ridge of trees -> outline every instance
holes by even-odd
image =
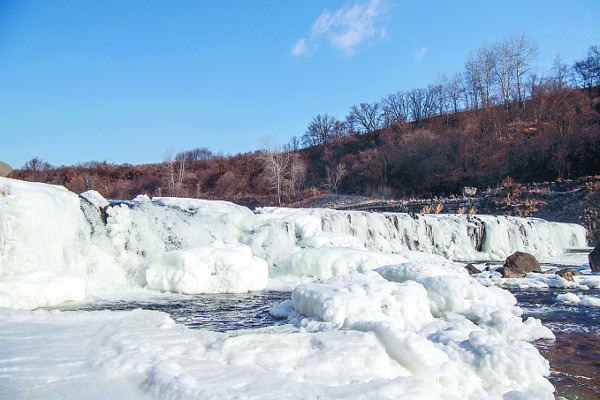
[[[441,75],[436,82],[426,87],[397,92],[383,97],[380,101],[352,106],[347,117],[342,121],[326,113],[319,114],[310,121],[305,134],[282,147],[267,140],[259,151],[229,156],[213,153],[205,147],[174,154],[168,152],[163,163],[134,166],[94,161],[69,167],[55,167],[36,157],[11,174],[14,178],[60,184],[76,192],[95,189],[108,198],[126,199],[142,193],[152,196],[171,196],[226,199],[250,206],[291,203],[326,192],[383,196],[424,195],[459,193],[463,186],[492,187],[509,177],[518,182],[531,182],[600,174],[600,54],[598,46],[592,46],[585,57],[570,66],[557,57],[548,76],[538,76],[533,65],[538,48],[527,35],[516,35],[468,53],[464,71]]]

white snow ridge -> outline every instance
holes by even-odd
[[[79,196],[60,187],[0,178],[0,397],[10,399],[104,399],[108,398],[153,399],[553,399],[553,386],[548,382],[549,364],[529,342],[538,339],[553,339],[552,333],[534,318],[524,319],[512,293],[469,276],[456,260],[502,259],[518,249],[541,257],[561,253],[565,248],[586,247],[584,228],[532,219],[484,216],[418,216],[309,209],[264,208],[254,211],[227,202],[139,196],[128,202],[110,202],[92,190]],[[270,311],[276,318],[287,318],[288,324],[220,333],[178,325],[167,314],[157,311],[64,311],[37,309],[73,301],[128,300],[209,293],[240,293],[265,289],[292,290],[291,298]],[[595,304],[595,298],[576,300]]]

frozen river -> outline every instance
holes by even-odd
[[[59,187],[0,178],[0,393],[7,399],[121,399],[318,399],[554,399],[555,385],[561,395],[563,376],[555,366],[565,332],[556,329],[551,310],[564,305],[593,314],[600,303],[600,276],[590,274],[583,254],[568,254],[565,250],[586,247],[585,230],[580,226],[533,219],[489,216],[383,214],[312,209],[271,208],[252,210],[230,203],[188,199],[139,197],[130,201],[110,202],[91,190],[80,196]],[[544,262],[580,266],[584,274],[571,283],[554,275],[531,274],[520,279],[504,279],[492,269],[470,277],[459,260],[500,261],[517,250],[531,253]],[[577,378],[594,382],[592,361]],[[548,294],[542,305],[533,305],[531,292]],[[589,343],[596,333],[583,332]]]

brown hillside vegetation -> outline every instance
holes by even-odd
[[[21,169],[11,172],[14,178],[62,185],[77,193],[92,189],[111,199],[128,199],[140,194],[229,200],[248,205],[275,204],[273,175],[263,160],[266,153],[279,152],[287,157],[281,177],[283,205],[330,192],[358,195],[398,197],[413,195],[430,197],[460,193],[463,186],[477,187],[481,190],[496,186],[509,177],[517,183],[552,181],[556,179],[571,179],[600,173],[600,146],[599,87],[590,90],[565,90],[555,91],[540,87],[540,93],[516,109],[495,106],[487,110],[469,111],[429,118],[418,124],[409,122],[367,133],[347,136],[333,143],[294,150],[272,149],[226,157],[209,154],[201,160],[189,160],[181,152],[172,161],[143,165],[115,165],[104,162],[90,162],[74,166],[55,167],[34,158]]]

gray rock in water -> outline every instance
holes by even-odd
[[[504,278],[520,278],[526,276],[527,273],[532,272],[542,272],[538,261],[533,255],[517,251],[506,259],[504,266],[498,270]]]
[[[474,266],[470,263],[469,263],[463,267],[467,270],[470,275],[477,274],[481,272],[481,271]]]
[[[0,162],[0,177],[7,177],[10,173],[12,170],[12,168],[7,164],[1,161]]]
[[[590,268],[591,268],[592,272],[600,272],[600,243],[599,243],[592,252],[590,252],[588,256]]]

